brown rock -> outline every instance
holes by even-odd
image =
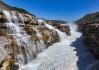
[[[65,25],[61,25],[57,27],[60,31],[64,32],[68,35],[71,35],[70,31],[69,26]]]
[[[97,57],[99,58],[99,23],[95,22],[90,22],[92,23],[83,23],[79,25],[78,24],[78,29],[82,31],[84,36],[85,36],[85,43],[88,47],[96,56]]]
[[[33,25],[38,24],[37,19],[34,17],[28,14],[23,14],[25,24],[33,24],[31,25],[35,24]]]

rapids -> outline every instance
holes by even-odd
[[[24,25],[23,18],[21,14],[19,13],[18,12],[16,16],[16,12],[10,12],[3,10],[5,11],[3,11],[6,17],[7,21],[5,24],[7,27],[7,35],[12,36],[17,44],[17,46],[18,52],[13,53],[15,54],[17,59],[16,63],[19,63],[20,67],[20,69],[18,70],[91,70],[93,66],[94,67],[95,67],[94,65],[98,64],[97,59],[96,60],[90,52],[89,54],[87,47],[86,48],[83,42],[83,38],[82,34],[76,31],[77,27],[74,23],[68,23],[69,27],[70,25],[71,32],[71,36],[67,36],[65,33],[60,31],[52,26],[48,24],[43,20],[39,19],[38,22],[39,24],[43,24],[44,25],[48,28],[51,29],[56,30],[60,39],[60,41],[50,46],[46,49],[44,48],[44,44],[42,39],[42,35],[37,28],[34,27],[33,30],[35,30],[38,37],[39,37],[41,43],[37,42],[37,49],[36,47],[33,40],[30,35],[28,35],[24,29],[25,28],[20,27],[20,25]],[[25,48],[26,57],[24,59],[24,54],[22,52],[22,48]],[[37,51],[31,49],[36,49],[42,53],[37,54]],[[34,56],[34,52],[37,56],[38,57],[34,59],[33,54]],[[27,63],[29,64],[26,64]]]
[[[91,66],[89,65],[93,65],[95,61],[96,63],[97,61],[93,56],[92,54],[88,53],[89,52],[85,50],[87,50],[84,44],[83,43],[83,38],[81,39],[81,43],[80,41],[75,44],[77,45],[73,45],[78,39],[82,37],[82,34],[76,31],[77,26],[72,23],[67,24],[70,26],[71,30],[71,36],[67,36],[62,32],[57,29],[56,29],[50,25],[46,23],[45,22],[45,26],[49,28],[50,29],[55,29],[58,33],[60,38],[60,42],[54,44],[50,46],[48,46],[50,47],[39,54],[38,55],[36,59],[35,59],[31,62],[24,66],[19,69],[20,70],[90,70],[87,68]],[[82,56],[77,55],[78,53],[77,49],[81,50],[80,51],[79,54]],[[86,59],[89,58],[91,59]],[[80,47],[81,45],[81,49]],[[85,60],[87,61],[84,61]]]

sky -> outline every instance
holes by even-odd
[[[4,0],[4,2],[12,6],[14,6],[25,9],[26,10],[40,18],[44,18],[48,19],[59,20],[69,21],[71,22],[77,20],[81,18],[85,15],[91,13],[98,12],[99,10],[99,0]]]

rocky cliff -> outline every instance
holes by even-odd
[[[17,70],[18,68],[18,66],[14,64],[18,61],[18,60],[23,61],[24,64],[28,63],[29,60],[30,62],[30,60],[35,58],[37,54],[38,53],[44,50],[41,50],[42,47],[46,49],[49,46],[57,42],[59,42],[60,39],[59,38],[57,31],[53,30],[55,29],[50,29],[45,26],[46,22],[48,23],[46,24],[49,24],[63,32],[64,32],[68,35],[70,35],[70,31],[69,26],[62,24],[66,22],[62,21],[56,20],[44,20],[43,18],[43,21],[38,21],[39,19],[33,15],[32,15],[28,12],[22,9],[14,7],[12,7],[2,2],[0,2],[0,49],[2,48],[5,50],[0,50],[0,57],[2,57],[2,60],[0,61],[1,63],[3,59],[4,60],[4,64],[3,65],[5,69],[6,70],[7,70],[7,66],[8,67],[9,67],[8,69],[12,70]],[[28,43],[28,41],[31,42],[33,41],[34,45]],[[28,59],[30,55],[32,54],[32,57],[29,59]],[[2,54],[4,51],[5,53],[5,54],[3,57]],[[34,46],[32,49],[28,49],[33,46]],[[18,56],[20,55],[22,54],[22,56]],[[32,51],[34,52],[31,53],[31,51]],[[9,16],[5,16],[7,15],[9,15]],[[5,12],[3,11],[6,10]],[[6,15],[5,14],[5,13],[7,13]],[[24,40],[26,39],[27,41]],[[27,54],[28,53],[29,53],[31,54]],[[41,18],[40,20],[42,20]],[[40,46],[41,48],[39,48]]]
[[[85,43],[88,47],[96,56],[97,57],[99,58],[99,12],[95,12],[97,13],[94,13],[86,15],[81,19],[77,21],[76,22],[78,26],[78,30],[82,32],[85,37]]]

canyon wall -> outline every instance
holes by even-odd
[[[78,30],[83,33],[84,37],[85,37],[85,41],[84,41],[86,45],[87,45],[91,52],[93,52],[95,56],[99,58],[99,12],[94,13],[90,14],[84,16],[84,17],[77,21],[76,22],[78,26]]]

